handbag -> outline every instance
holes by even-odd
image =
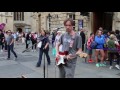
[[[27,40],[27,44],[30,44],[30,40]]]
[[[54,47],[52,50],[52,55],[55,56],[56,56],[56,49]]]
[[[41,48],[42,44],[41,40],[37,45],[38,48]]]
[[[94,41],[90,43],[92,44],[90,45],[91,49],[96,49],[97,45],[98,44]]]

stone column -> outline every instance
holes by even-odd
[[[116,28],[118,30],[120,30],[120,12],[115,12],[114,16],[115,14],[113,21],[113,29],[115,32]]]

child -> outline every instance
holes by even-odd
[[[94,33],[91,33],[89,39],[88,37],[87,46],[87,52],[89,57],[88,62],[93,62],[92,57],[92,48],[90,46],[94,39]]]

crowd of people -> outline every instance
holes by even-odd
[[[106,62],[109,61],[110,67],[108,68],[112,69],[113,68],[113,64],[111,63],[116,62],[115,68],[116,67],[118,69],[120,69],[119,65],[120,57],[120,34],[119,30],[115,30],[115,33],[114,31],[110,31],[102,30],[104,29],[100,27],[95,34],[93,33],[91,33],[89,38],[88,39],[86,43],[87,45],[86,44],[87,50],[87,52],[89,56],[89,58],[88,62],[94,62],[95,60],[96,64],[96,67],[106,66]],[[92,56],[92,55],[96,57],[95,58],[93,61]],[[93,50],[95,50],[95,53],[93,53]],[[91,46],[93,45],[94,47]],[[100,54],[100,59],[99,57]]]

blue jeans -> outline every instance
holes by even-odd
[[[40,48],[39,51],[39,59],[37,65],[38,66],[42,65],[41,64],[43,52],[46,56],[48,64],[50,64],[51,63],[50,58],[48,53],[49,51],[49,49],[43,50],[43,48]]]
[[[14,45],[13,43],[12,45],[8,45],[8,58],[10,58],[10,51],[13,53],[16,58],[17,58],[17,56],[13,49]]]

